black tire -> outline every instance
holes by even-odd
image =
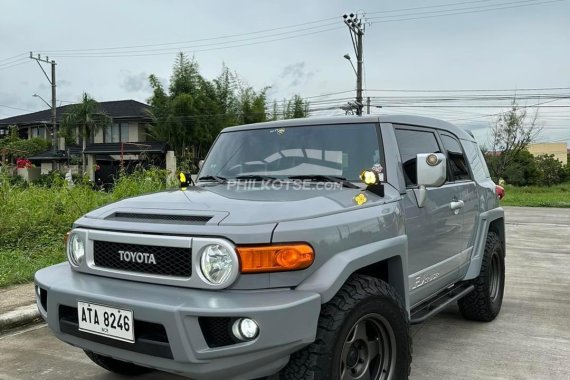
[[[487,322],[494,320],[499,313],[501,308],[504,291],[505,277],[505,254],[503,248],[502,242],[498,235],[493,232],[489,232],[487,238],[479,277],[478,277],[471,282],[476,287],[473,291],[458,301],[460,311],[464,318],[471,320]]]
[[[94,363],[107,370],[114,373],[125,376],[137,376],[145,374],[153,371],[153,369],[137,365],[127,362],[111,358],[112,357],[103,356],[87,350],[83,350],[86,354]]]
[[[409,379],[412,349],[408,315],[394,289],[385,282],[369,276],[354,275],[346,282],[333,299],[323,305],[319,319],[315,342],[292,355],[288,365],[279,373],[282,380],[343,380],[364,377],[371,380],[397,379]]]

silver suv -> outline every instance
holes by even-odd
[[[200,379],[250,379],[270,376],[285,379],[407,379],[410,371],[411,351],[410,324],[422,322],[456,301],[463,316],[476,321],[492,321],[500,311],[503,296],[505,245],[504,215],[483,157],[472,135],[448,123],[430,118],[399,116],[371,116],[318,119],[301,119],[231,127],[221,132],[204,161],[195,184],[184,173],[180,174],[182,188],[128,199],[95,210],[75,221],[67,242],[68,261],[36,272],[37,307],[57,338],[83,349],[95,363],[113,372],[132,376],[156,369]]]

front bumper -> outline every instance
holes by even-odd
[[[43,297],[38,295],[38,309],[58,338],[77,347],[122,360],[199,379],[248,379],[265,376],[275,373],[287,363],[291,353],[314,341],[320,309],[320,296],[316,293],[282,289],[239,291],[234,290],[210,291],[128,281],[79,273],[71,270],[67,262],[37,271],[35,278],[36,285],[43,290]],[[135,345],[74,330],[74,324],[64,314],[77,307],[77,300],[133,310],[135,322],[144,325],[163,326],[166,337],[150,344],[146,337],[136,337]],[[256,320],[260,328],[259,336],[252,341],[214,347],[203,332],[208,324],[201,323],[206,317],[225,318],[247,317]]]

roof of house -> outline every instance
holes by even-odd
[[[59,150],[55,152],[52,150],[48,150],[27,158],[31,161],[66,161],[72,156],[81,154],[81,147],[78,145],[72,144],[74,145],[68,145],[65,150]]]
[[[114,119],[140,119],[151,120],[147,112],[152,108],[148,105],[134,100],[120,100],[114,101],[99,102],[100,111],[105,113]],[[42,123],[51,124],[52,110],[47,108],[46,110],[0,119],[0,125],[28,125]],[[56,108],[57,121],[60,122],[66,113],[70,113],[71,107],[75,104],[69,104]]]
[[[148,153],[165,153],[168,149],[167,143],[163,142],[127,142],[123,143],[99,143],[86,145],[85,154],[120,154],[121,152],[124,154],[137,154],[145,152]]]

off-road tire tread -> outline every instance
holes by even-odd
[[[318,323],[317,335],[315,341],[303,349],[292,354],[289,363],[280,373],[280,380],[329,380],[329,376],[318,364],[318,358],[330,348],[345,319],[358,303],[371,296],[377,296],[388,299],[396,304],[399,313],[398,317],[408,326],[405,332],[394,330],[395,334],[403,333],[407,334],[408,347],[406,348],[409,364],[406,377],[410,375],[412,356],[412,337],[410,333],[408,315],[399,295],[389,284],[373,277],[362,275],[352,275],[334,297],[330,301],[323,305]],[[329,352],[328,360],[332,360],[332,353]]]
[[[480,275],[470,283],[475,286],[474,290],[458,301],[459,311],[465,319],[485,322],[489,322],[495,319],[501,309],[495,310],[493,309],[489,295],[489,284],[488,279],[493,251],[498,247],[503,260],[504,260],[504,253],[501,240],[497,234],[493,232],[489,232],[486,241],[484,255],[481,266]],[[505,267],[503,262],[503,271]],[[504,279],[503,284],[504,287]]]
[[[87,356],[96,364],[108,371],[124,376],[137,376],[145,374],[153,371],[153,369],[137,365],[132,363],[126,362],[109,357],[97,354],[88,350],[84,350]]]

